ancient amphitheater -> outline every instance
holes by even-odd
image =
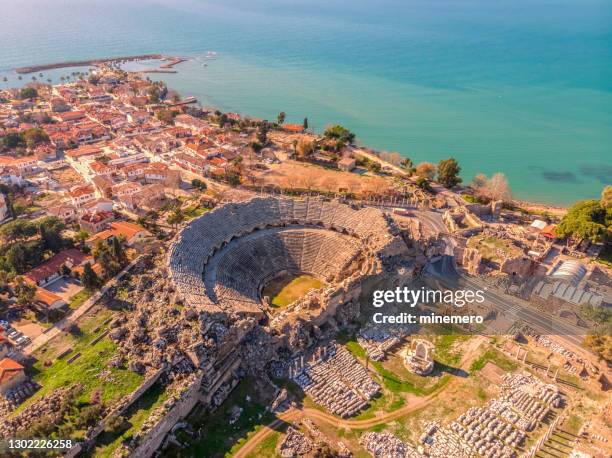
[[[326,282],[328,295],[380,269],[386,257],[392,256],[403,248],[395,228],[379,210],[371,208],[354,209],[347,205],[315,198],[299,200],[276,198],[256,198],[246,202],[228,204],[204,215],[187,226],[173,246],[169,259],[170,272],[180,294],[186,303],[209,312],[231,312],[257,315],[266,310],[260,294],[263,288],[271,279],[284,274],[309,274]]]
[[[384,213],[374,208],[359,208],[319,198],[294,199],[269,197],[225,204],[194,220],[181,230],[169,249],[164,267],[146,274],[139,282],[138,312],[111,332],[129,363],[156,375],[171,374],[181,390],[160,408],[142,431],[121,449],[122,456],[148,457],[161,445],[167,433],[198,404],[212,411],[219,407],[247,373],[260,383],[275,386],[271,378],[291,377],[319,402],[337,415],[350,416],[366,406],[379,389],[356,359],[333,341],[339,330],[359,316],[361,306],[358,300],[366,281],[402,271],[396,266],[408,248],[401,233]],[[273,311],[262,297],[262,289],[277,276],[308,274],[321,280],[324,286],[303,296],[279,311]],[[162,319],[164,326],[153,325]]]

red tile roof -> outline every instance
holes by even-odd
[[[22,365],[10,358],[5,358],[0,361],[0,384],[6,383],[16,376],[17,376],[25,369]]]
[[[78,265],[83,263],[87,259],[92,257],[74,248],[58,253],[37,267],[25,274],[25,277],[36,283],[37,283],[58,272],[63,264],[69,263],[73,265]]]

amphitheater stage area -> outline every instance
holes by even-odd
[[[301,298],[310,291],[323,287],[325,283],[315,277],[308,275],[302,275],[296,276],[290,275],[286,275],[269,282],[263,289],[262,296],[269,298],[271,307],[276,308],[281,308],[286,306]]]

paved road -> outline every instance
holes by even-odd
[[[449,256],[444,256],[438,262],[430,264],[425,275],[447,289],[467,288],[485,290],[485,297],[492,307],[511,321],[522,321],[529,325],[538,332],[545,335],[553,335],[567,342],[572,346],[580,346],[585,330],[564,322],[560,319],[551,315],[546,315],[525,301],[494,290],[488,285],[476,279],[458,274],[455,268],[454,259]]]

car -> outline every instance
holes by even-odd
[[[10,328],[10,323],[8,321],[4,320],[0,320],[0,326],[7,330]]]
[[[12,329],[11,331],[7,333],[8,337],[15,339],[16,338],[20,335],[19,331]]]
[[[30,342],[30,339],[26,336],[22,336],[16,340],[16,343],[19,345],[24,345]]]

